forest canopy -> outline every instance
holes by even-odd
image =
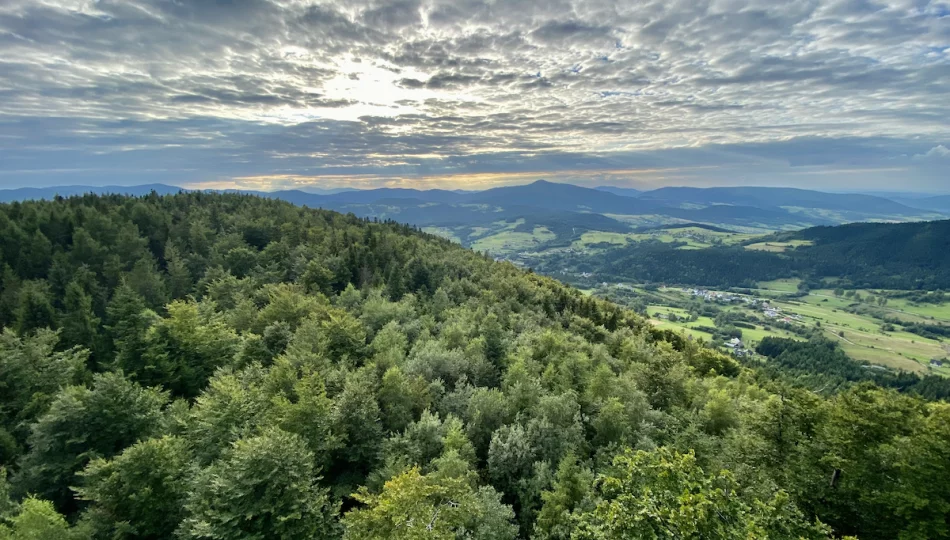
[[[372,221],[250,196],[189,193],[170,196],[87,196],[0,206],[0,539],[41,538],[108,539],[414,538],[537,539],[702,538],[947,538],[950,503],[950,405],[856,380],[825,397],[648,324],[620,307],[400,224]],[[776,349],[797,367],[806,363]]]
[[[569,267],[575,267],[609,279],[728,288],[733,287],[755,288],[758,282],[794,277],[819,286],[824,278],[834,278],[834,287],[896,289],[908,291],[937,291],[950,288],[950,228],[950,220],[907,223],[855,223],[831,227],[816,227],[752,239],[748,243],[803,241],[807,243],[779,252],[749,250],[743,245],[719,245],[697,249],[683,249],[685,242],[640,241],[596,254],[581,252],[553,255],[538,266],[553,271]]]

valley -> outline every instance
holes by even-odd
[[[722,348],[733,338],[741,339],[743,348],[751,354],[765,337],[777,337],[798,340],[820,337],[836,342],[850,357],[858,361],[919,374],[929,373],[950,376],[950,364],[944,361],[950,352],[950,347],[943,336],[923,336],[912,332],[893,321],[898,317],[912,324],[950,325],[950,302],[937,305],[925,305],[894,302],[902,308],[880,308],[876,303],[870,304],[866,298],[887,298],[901,291],[862,291],[859,301],[836,296],[832,290],[815,290],[802,295],[782,285],[766,284],[748,294],[698,289],[662,288],[653,291],[632,285],[602,283],[587,292],[624,303],[643,313],[656,327],[674,329],[693,339],[701,340]]]
[[[757,234],[736,232],[702,223],[625,233],[594,231],[583,232],[567,245],[553,242],[549,231],[514,233],[509,230],[483,236],[470,244],[473,249],[487,252],[498,259],[554,276],[593,295],[623,303],[646,316],[657,328],[671,329],[724,350],[737,350],[727,342],[734,338],[742,340],[739,354],[755,357],[755,348],[766,336],[798,340],[822,338],[836,343],[851,359],[876,366],[919,374],[950,376],[950,341],[950,298],[919,302],[912,299],[920,292],[900,289],[834,289],[835,279],[818,280],[818,285],[829,287],[812,289],[799,278],[779,278],[729,287],[702,288],[684,277],[672,280],[677,286],[637,279],[637,274],[623,275],[602,272],[604,257],[614,256],[620,249],[648,246],[671,252],[713,250],[733,247],[749,252],[783,256],[816,244],[812,239],[776,239],[774,233]],[[762,309],[765,302],[773,309]]]

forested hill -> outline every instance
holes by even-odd
[[[758,538],[946,538],[950,485],[950,405],[861,383],[826,398],[739,366],[733,359],[645,324],[642,319],[613,305],[396,223],[378,223],[251,196],[190,193],[171,196],[90,196],[0,206],[0,538],[135,539],[469,538],[473,539]]]
[[[550,271],[576,264],[582,264],[604,277],[652,282],[725,287],[755,287],[757,282],[798,276],[810,283],[819,284],[823,278],[835,278],[837,286],[856,288],[874,288],[916,290],[950,289],[950,220],[910,223],[860,223],[826,227],[816,227],[752,240],[748,242],[763,245],[774,244],[775,251],[752,250],[743,245],[684,250],[677,243],[639,242],[589,258],[574,254],[574,260],[554,260],[542,268]]]
[[[897,224],[865,223],[848,224],[835,227],[818,227],[802,230],[792,236],[815,243],[796,249],[792,256],[805,262],[811,274],[817,276],[840,276],[852,280],[857,287],[868,286],[913,289],[950,288],[950,220]]]

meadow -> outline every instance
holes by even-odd
[[[751,250],[764,251],[776,253],[781,253],[787,250],[796,248],[802,246],[808,246],[814,244],[810,241],[802,240],[792,240],[783,242],[773,241],[765,241],[746,245],[744,249]]]
[[[899,325],[891,325],[870,314],[855,311],[864,305],[836,295],[830,290],[815,290],[804,296],[794,298],[787,296],[797,290],[799,280],[779,280],[760,283],[756,293],[757,298],[768,301],[770,306],[778,309],[778,316],[773,319],[764,316],[762,306],[742,303],[714,304],[719,311],[736,315],[735,319],[744,320],[741,329],[743,341],[748,348],[753,348],[767,336],[802,340],[811,333],[836,341],[849,356],[857,360],[920,374],[933,373],[950,377],[950,365],[931,367],[930,360],[946,358],[950,353],[950,342],[924,337],[907,331]],[[717,327],[715,319],[706,315],[690,321],[690,315],[703,300],[689,295],[677,288],[663,288],[653,291],[627,285],[626,290],[649,297],[646,314],[656,327],[677,330],[696,339],[713,340],[714,335],[705,329]],[[903,313],[909,323],[925,321],[942,322],[950,316],[950,304],[920,305],[905,301],[892,301],[895,306],[875,307],[873,313]],[[775,321],[787,318],[797,331],[789,331]],[[881,291],[864,291],[858,294],[864,298],[880,295]]]

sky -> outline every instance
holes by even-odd
[[[670,185],[777,185],[829,190],[950,192],[950,1],[792,0],[621,0],[399,0],[391,2],[335,0],[1,0],[0,5],[0,188],[165,183],[187,187],[264,189],[397,187],[475,189],[544,179],[588,185],[608,184],[645,189]]]

